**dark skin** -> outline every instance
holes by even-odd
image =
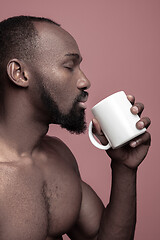
[[[36,53],[37,59],[31,63],[16,59],[9,59],[6,69],[8,75],[5,84],[5,93],[2,105],[5,112],[1,110],[0,135],[0,177],[1,181],[0,190],[0,224],[1,228],[0,235],[0,240],[47,240],[62,239],[62,235],[66,233],[73,240],[101,239],[110,240],[129,240],[133,239],[136,220],[136,182],[137,168],[147,154],[150,144],[150,134],[147,132],[131,142],[128,146],[115,150],[110,149],[107,153],[112,160],[111,168],[112,170],[112,187],[110,201],[106,208],[100,199],[88,184],[81,179],[76,160],[70,150],[61,140],[47,136],[48,126],[52,121],[51,117],[47,112],[46,108],[40,97],[37,74],[45,81],[45,86],[50,95],[56,102],[61,112],[67,114],[70,110],[76,97],[82,92],[90,87],[90,83],[80,68],[81,56],[77,45],[74,39],[66,32],[61,28],[48,23],[36,23],[35,25],[39,33],[40,38],[39,47]],[[141,114],[144,106],[140,103],[136,103],[133,96],[128,95],[128,99],[132,102],[133,106],[130,111],[134,114]],[[96,135],[104,145],[107,142],[96,119],[93,119],[94,131]],[[137,128],[149,127],[150,123],[149,118],[145,117],[140,120],[137,124]],[[78,109],[85,108],[85,100],[78,104]],[[69,53],[75,53],[71,56],[65,56]]]

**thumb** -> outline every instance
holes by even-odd
[[[92,130],[94,134],[99,140],[103,145],[109,144],[108,143],[108,141],[105,136],[98,121],[96,120],[98,119],[93,118],[95,119],[92,119],[93,126],[93,130]]]

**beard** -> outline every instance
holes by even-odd
[[[85,116],[85,110],[81,108],[78,107],[78,102],[89,93],[82,91],[82,93],[75,99],[71,109],[68,114],[64,114],[61,112],[60,111],[57,104],[51,97],[49,93],[43,85],[43,91],[41,91],[41,98],[45,106],[46,109],[47,107],[47,112],[49,115],[50,123],[57,124],[61,126],[61,128],[65,128],[67,130],[71,133],[74,134],[74,133],[79,134],[84,133],[87,127],[86,125]]]

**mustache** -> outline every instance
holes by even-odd
[[[76,100],[78,101],[76,102],[80,102],[87,98],[88,98],[89,95],[88,92],[84,91],[83,90],[79,96],[78,96]]]

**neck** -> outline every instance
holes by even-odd
[[[14,118],[11,123],[0,124],[0,152],[4,153],[5,154],[7,158],[14,157],[19,157],[23,155],[30,156],[31,156],[33,151],[38,145],[42,139],[46,134],[48,130],[48,126],[39,123],[28,121],[18,121],[17,118],[15,122]],[[8,159],[9,161],[11,160],[12,162],[12,159]]]
[[[48,130],[49,125],[45,119],[43,119],[43,116],[37,114],[34,109],[31,108],[31,106],[22,104],[19,100],[20,103],[16,107],[12,105],[4,108],[0,113],[0,152],[1,154],[0,161],[3,161],[3,158],[13,162],[15,158],[23,156],[31,156],[33,151],[38,145],[42,139],[46,134]]]

